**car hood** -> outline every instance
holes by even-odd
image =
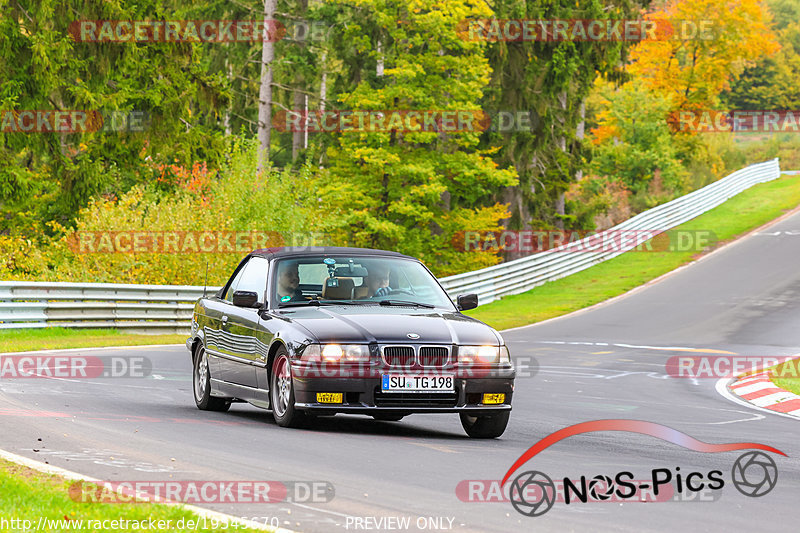
[[[393,343],[450,344],[473,345],[496,345],[503,342],[501,336],[492,328],[477,320],[459,313],[441,310],[410,308],[391,308],[372,306],[326,306],[317,308],[305,308],[286,310],[279,312],[286,318],[305,329],[320,342],[353,343],[376,342],[382,344]],[[409,338],[409,334],[419,335],[418,339]]]

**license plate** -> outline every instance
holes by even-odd
[[[382,391],[387,392],[452,392],[454,389],[454,379],[453,375],[415,375],[393,374],[384,374],[382,377]]]
[[[343,393],[317,393],[316,398],[318,403],[342,403]]]

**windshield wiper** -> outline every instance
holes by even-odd
[[[306,300],[304,301],[300,301],[283,303],[279,303],[279,308],[294,307],[314,305],[314,306],[327,305],[359,305],[362,303],[360,302],[345,300]]]
[[[402,300],[390,299],[382,300],[380,302],[380,306],[412,306],[432,309],[436,307],[434,305],[416,302]]]
[[[319,306],[320,302],[317,300],[307,300],[305,301],[299,301],[293,302],[279,303],[278,307],[281,308],[296,307],[314,305]]]

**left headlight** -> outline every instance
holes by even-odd
[[[370,360],[370,355],[369,346],[365,345],[329,344],[311,345],[306,348],[301,356],[303,360],[329,363],[348,362],[366,362]]]
[[[501,364],[510,363],[510,355],[507,347],[504,345],[502,346],[459,346],[458,351],[458,359],[460,364]]]

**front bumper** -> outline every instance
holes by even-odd
[[[381,388],[382,374],[391,371],[376,369],[357,377],[300,377],[302,373],[293,368],[295,401],[295,407],[310,413],[327,414],[341,413],[366,414],[389,413],[401,415],[416,413],[444,413],[489,414],[511,410],[515,372],[512,366],[495,368],[481,376],[459,374],[458,371],[444,371],[454,374],[454,391],[445,393],[437,392],[383,392]],[[316,393],[342,393],[342,403],[318,403]],[[502,404],[482,404],[484,393],[501,393],[506,395]]]

